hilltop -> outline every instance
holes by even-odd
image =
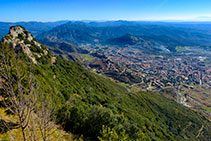
[[[13,26],[15,27],[11,27],[9,33],[2,39],[2,43],[8,44],[10,48],[12,48],[17,52],[22,52],[28,56],[32,61],[33,63],[37,64],[37,59],[38,59],[44,56],[47,56],[48,54],[49,53],[47,48],[38,42],[37,41],[26,29],[20,26]]]

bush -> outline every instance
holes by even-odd
[[[97,138],[101,141],[122,141],[129,140],[129,138],[128,133],[127,135],[124,129],[119,135],[117,132],[114,128],[112,129],[108,127],[103,125],[101,132],[101,137],[99,137]]]
[[[24,40],[24,36],[21,32],[20,34],[19,32],[18,37],[20,40]]]
[[[34,45],[30,47],[32,52],[41,53],[43,52],[41,48],[35,45]]]
[[[31,44],[31,42],[30,41],[26,39],[25,41],[24,39],[24,43],[27,44]]]

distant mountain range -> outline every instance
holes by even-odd
[[[176,46],[211,46],[211,28],[210,24],[192,23],[175,23],[153,22],[139,22],[117,21],[111,22],[91,22],[87,23],[83,22],[69,22],[51,29],[51,30],[44,32],[37,36],[38,39],[56,41],[64,41],[72,43],[76,45],[87,44],[108,44],[108,40],[114,38],[118,38],[127,34],[134,36],[144,36],[148,37],[148,40],[152,40],[157,42],[162,45],[165,45],[169,50],[174,51]]]
[[[108,21],[102,22],[88,21],[68,21],[46,22],[16,22],[14,23],[0,22],[0,37],[6,34],[10,26],[19,25],[23,26],[35,36],[41,42],[48,46],[50,41],[52,46],[58,46],[58,43],[64,42],[73,44],[77,46],[89,44],[94,45],[98,44],[107,45],[116,45],[121,47],[127,45],[136,45],[141,48],[144,44],[149,43],[146,49],[157,48],[156,46],[163,46],[174,53],[176,46],[211,46],[211,26],[210,22],[169,22],[129,21],[123,21]],[[121,40],[126,35],[131,35],[131,37],[138,37],[138,41],[133,42],[132,44]],[[115,41],[119,38],[119,43]],[[53,45],[55,42],[57,45]]]
[[[38,22],[34,21],[28,22],[0,22],[0,38],[1,38],[6,34],[7,34],[9,29],[11,26],[20,25],[24,27],[29,31],[35,36],[45,31],[47,31],[51,29],[52,29],[52,28],[65,23],[69,21],[67,21],[63,20],[65,21],[48,22]]]

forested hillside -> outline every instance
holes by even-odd
[[[29,121],[22,127],[22,122],[14,121],[11,123],[13,128],[27,132],[32,123],[30,115],[37,115],[36,119],[42,120],[44,114],[46,120],[60,126],[60,128],[69,133],[75,138],[81,138],[84,140],[171,140],[206,140],[210,138],[211,125],[210,121],[206,120],[203,116],[196,112],[162,96],[159,94],[147,92],[142,92],[132,93],[122,86],[108,79],[93,73],[85,69],[78,63],[66,60],[54,55],[44,46],[36,41],[29,32],[22,27],[16,26],[10,28],[10,33],[3,38],[0,49],[0,62],[1,68],[0,72],[1,84],[1,108],[5,108],[11,110],[1,117],[1,122],[7,123],[7,118],[11,113],[19,115],[18,109],[25,107],[31,111],[26,117]],[[6,128],[2,123],[0,129],[1,134],[9,132],[2,129]],[[45,106],[45,111],[49,111],[49,117],[42,111]],[[24,115],[27,110],[22,110]],[[18,103],[23,105],[21,107],[17,105]],[[12,137],[7,137],[9,141]],[[13,113],[13,109],[17,109]],[[29,133],[24,136],[29,136]]]

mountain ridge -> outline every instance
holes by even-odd
[[[125,22],[118,21],[116,22],[110,22],[108,27],[106,23],[97,23],[89,22],[91,23],[75,22],[69,22],[65,24],[56,27],[52,29],[37,36],[39,40],[40,39],[49,39],[59,41],[66,41],[74,44],[78,46],[82,44],[90,44],[94,45],[97,44],[101,44],[106,45],[106,40],[113,38],[117,38],[126,34],[130,34],[134,36],[141,36],[154,37],[156,41],[158,41],[166,45],[169,50],[175,52],[175,48],[182,45],[187,46],[197,46],[202,45],[207,46],[211,45],[211,41],[207,38],[211,34],[204,29],[198,28],[193,25],[189,26],[177,24],[176,25],[172,24],[162,23],[149,23],[129,22],[125,21]],[[200,41],[199,39],[200,36]]]

